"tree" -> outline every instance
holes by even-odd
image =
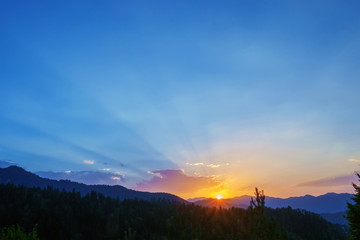
[[[261,216],[264,216],[265,202],[265,197],[264,192],[263,190],[259,191],[258,188],[255,188],[255,201],[253,197],[251,197],[250,205],[250,209],[252,209]]]
[[[12,225],[11,227],[2,229],[0,236],[0,240],[39,240],[39,238],[37,236],[37,226],[35,226],[31,232],[27,234],[25,233],[21,227]]]
[[[263,190],[259,191],[259,189],[255,187],[255,198],[252,197],[250,203],[248,210],[250,213],[252,218],[250,221],[250,238],[261,240],[265,239],[270,240],[274,240],[287,239],[287,237],[279,228],[273,218],[267,218],[265,211],[265,196]]]
[[[353,195],[352,199],[354,202],[353,204],[349,203],[347,203],[348,210],[347,211],[347,218],[349,222],[350,229],[349,231],[351,239],[356,239],[356,240],[360,239],[360,185],[355,185],[357,184],[353,183],[352,184],[355,190],[354,197]],[[356,174],[360,182],[360,174],[356,172],[355,174]]]

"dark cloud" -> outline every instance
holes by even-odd
[[[165,192],[174,193],[182,195],[185,195],[189,193],[193,193],[205,189],[218,188],[221,182],[213,177],[198,177],[188,176],[181,170],[172,170],[169,169],[165,170],[161,170],[150,172],[149,173],[155,176],[149,180],[138,183],[135,188],[138,190],[156,192]]]
[[[98,184],[113,185],[117,185],[121,183],[121,182],[125,182],[125,178],[124,175],[109,172],[93,171],[76,171],[56,172],[41,172],[35,173],[42,177],[52,179],[58,180],[65,179],[77,182],[88,184]]]
[[[351,185],[352,182],[356,183],[357,181],[357,177],[354,175],[356,174],[350,174],[346,175],[338,176],[333,177],[325,178],[320,179],[306,182],[296,185],[296,187],[325,187],[338,186],[342,186]]]

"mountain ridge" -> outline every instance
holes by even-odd
[[[88,194],[94,191],[108,197],[117,198],[121,200],[128,199],[141,199],[145,200],[162,199],[167,199],[173,201],[188,203],[209,207],[217,207],[221,206],[225,208],[229,208],[234,207],[246,209],[249,205],[251,196],[245,195],[232,198],[219,200],[211,198],[194,198],[187,201],[175,195],[167,193],[156,193],[144,192],[128,189],[120,185],[111,186],[107,185],[88,185],[68,180],[55,180],[41,177],[20,167],[14,165],[4,168],[0,168],[0,184],[7,184],[22,185],[25,187],[38,187],[43,189],[49,186],[61,190],[69,192],[74,189],[82,195]],[[348,221],[344,217],[346,213],[346,202],[352,201],[351,198],[354,195],[347,193],[335,193],[332,192],[317,196],[307,195],[297,197],[282,198],[270,197],[266,197],[265,202],[265,206],[272,208],[286,208],[289,206],[294,209],[299,208],[319,214],[327,220],[334,223],[346,225]]]
[[[286,208],[289,206],[294,209],[302,209],[319,214],[325,219],[333,223],[343,225],[347,225],[348,223],[346,218],[347,202],[352,202],[351,197],[354,195],[347,193],[334,193],[332,192],[317,196],[307,195],[298,197],[280,198],[270,197],[266,196],[265,201],[265,206],[275,209],[278,208]],[[193,204],[210,207],[216,207],[229,208],[234,207],[246,209],[249,205],[252,196],[244,195],[237,197],[232,198],[219,200],[212,198],[197,198],[201,200],[193,202]]]
[[[164,193],[160,192],[156,193],[144,192],[134,190],[126,188],[120,185],[108,186],[110,185],[88,185],[81,183],[75,182],[68,180],[55,180],[41,177],[37,175],[18,166],[13,165],[5,168],[0,168],[0,184],[7,184],[22,185],[25,187],[38,187],[42,188],[51,187],[61,190],[63,189],[68,192],[74,189],[81,194],[85,195],[94,191],[108,197],[117,198],[121,200],[128,199],[141,199],[145,200],[160,199],[167,199],[172,201],[185,202],[187,201],[175,195],[168,193]]]
[[[266,206],[272,208],[276,208],[289,207],[303,209],[320,214],[333,214],[346,211],[346,203],[352,201],[351,198],[353,195],[349,193],[338,193],[330,192],[325,194],[317,196],[310,195],[308,194],[303,196],[283,198],[274,197],[266,196],[265,203]],[[220,200],[225,207],[236,207],[247,208],[249,205],[252,196],[244,195]],[[191,201],[195,204],[205,206],[212,206],[213,198],[193,198],[194,200],[199,199],[198,201]]]

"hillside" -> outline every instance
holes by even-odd
[[[341,226],[332,224],[326,221],[317,214],[305,211],[295,210],[288,208],[274,209],[258,207],[246,209],[236,208],[227,209],[202,207],[194,204],[186,204],[175,201],[164,200],[148,201],[131,199],[122,201],[104,196],[95,192],[82,196],[78,193],[61,191],[50,187],[45,189],[0,184],[0,228],[19,225],[28,232],[37,225],[40,240],[61,240],[65,239],[90,240],[107,239],[111,240],[126,239],[172,239],[176,240],[195,239],[207,240],[238,239],[294,240],[346,240],[346,233]]]
[[[320,214],[323,218],[332,223],[343,225],[347,225],[348,224],[348,220],[346,218],[346,211],[342,212],[334,213],[326,213]]]
[[[141,199],[145,200],[158,199],[165,199],[169,200],[183,202],[187,202],[179,197],[172,194],[166,193],[153,193],[137,191],[129,189],[119,185],[114,186],[102,185],[88,185],[80,183],[73,182],[68,180],[53,180],[45,178],[42,178],[35,174],[27,171],[19,167],[15,166],[10,166],[6,168],[0,168],[0,184],[5,184],[10,183],[16,185],[21,185],[25,187],[39,187],[43,189],[50,186],[56,189],[64,190],[69,192],[74,190],[82,195],[85,195],[94,191],[108,197],[117,198],[121,200],[126,199]]]
[[[265,203],[267,207],[275,209],[278,208],[286,208],[289,206],[294,209],[301,209],[320,214],[323,218],[332,223],[337,224],[343,225],[347,225],[347,219],[343,216],[346,216],[347,205],[345,204],[348,202],[352,202],[351,198],[353,195],[346,193],[342,193],[338,194],[334,193],[328,193],[315,197],[316,196],[307,195],[299,197],[282,198],[266,197]],[[229,208],[234,207],[246,209],[249,205],[251,196],[244,195],[244,196],[226,199],[219,201],[217,199],[207,198],[198,198],[199,200],[194,199],[193,203],[197,205],[209,207],[216,207]]]
[[[316,213],[321,214],[325,213],[332,214],[346,211],[346,203],[352,201],[351,198],[353,195],[346,193],[329,193],[315,197],[317,196],[306,195],[299,197],[282,198],[266,197],[266,206],[272,208],[285,208],[289,206],[295,209],[302,209]],[[233,207],[248,208],[251,196],[244,195],[244,196],[226,199],[222,199],[222,207],[228,208]],[[209,198],[205,198],[194,202],[195,204],[203,206],[214,206],[214,199]]]

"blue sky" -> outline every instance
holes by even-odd
[[[171,186],[179,186],[172,192],[184,197],[209,196],[220,193],[226,196],[234,196],[252,192],[256,185],[272,195],[281,196],[351,191],[351,185],[343,181],[358,168],[360,160],[359,88],[360,36],[360,4],[356,1],[182,1],[177,3],[166,1],[57,1],[2,1],[0,5],[0,160],[13,162],[29,170],[60,177],[69,171],[74,175],[90,173],[104,174],[102,183],[119,184],[141,190],[158,191],[172,191]],[[81,181],[93,183],[92,174]],[[179,185],[179,182],[194,182],[192,189],[189,184]],[[328,180],[329,184],[309,184]]]

